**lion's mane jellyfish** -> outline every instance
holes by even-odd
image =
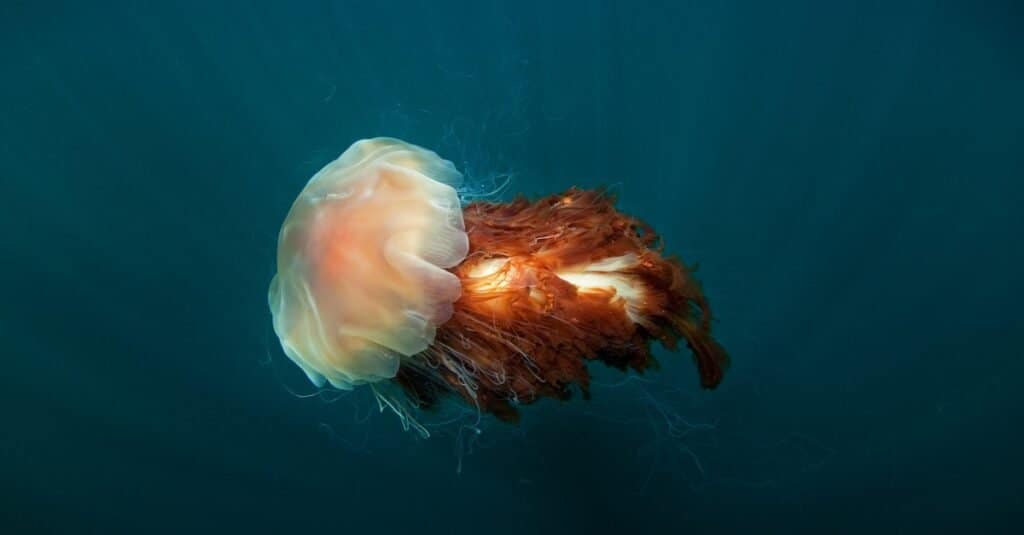
[[[328,383],[341,390],[388,380],[400,386],[411,405],[427,410],[452,395],[504,421],[518,421],[518,407],[546,396],[567,400],[574,384],[588,397],[588,361],[598,360],[619,369],[641,372],[656,364],[649,348],[655,339],[673,350],[682,339],[692,352],[703,388],[717,387],[729,362],[725,350],[711,337],[712,311],[690,271],[680,260],[662,256],[656,232],[635,218],[618,212],[608,192],[574,189],[533,201],[460,203],[457,190],[462,177],[452,164],[434,153],[393,138],[360,140],[315,175],[300,193],[280,230],[276,273],[268,294],[274,327],[285,352],[318,387]]]

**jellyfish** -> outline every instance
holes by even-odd
[[[570,399],[574,390],[589,398],[588,362],[600,361],[617,369],[641,373],[657,364],[651,349],[655,341],[673,350],[683,341],[692,353],[702,388],[716,388],[730,362],[725,350],[712,336],[712,312],[692,269],[677,258],[663,255],[659,236],[648,225],[615,209],[615,198],[606,190],[573,189],[533,200],[520,197],[510,202],[479,201],[463,204],[458,192],[463,178],[453,164],[429,150],[391,137],[360,140],[311,178],[292,205],[278,235],[277,272],[271,281],[268,298],[275,332],[285,353],[316,386],[348,390],[364,385],[395,384],[409,406],[426,411],[451,397],[505,422],[519,422],[520,407],[544,398]]]

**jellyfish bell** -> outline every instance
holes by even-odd
[[[729,362],[726,352],[711,335],[712,311],[690,269],[677,258],[663,256],[658,235],[641,221],[618,211],[608,192],[576,189],[531,201],[521,197],[507,203],[478,201],[462,206],[456,189],[463,178],[453,165],[432,152],[396,139],[376,138],[357,142],[315,175],[299,195],[282,225],[278,241],[277,272],[270,285],[269,300],[275,330],[285,352],[317,386],[329,385],[346,390],[362,384],[397,384],[411,407],[428,410],[451,396],[507,422],[518,421],[518,407],[546,397],[568,399],[574,386],[588,396],[588,362],[597,360],[624,371],[642,372],[655,364],[650,344],[656,341],[673,350],[682,339],[693,353],[703,388],[717,387]],[[375,390],[379,401],[396,411],[408,427],[410,413],[401,402]]]
[[[463,178],[453,165],[432,152],[396,139],[378,138],[359,141],[312,177],[293,204],[281,228],[278,241],[277,272],[270,285],[269,299],[274,329],[287,356],[319,387],[327,383],[342,390],[395,377],[402,359],[424,351],[434,339],[437,325],[448,321],[461,287],[458,277],[446,270],[463,261],[469,248],[456,188]]]

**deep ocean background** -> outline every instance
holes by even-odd
[[[1024,183],[1024,12],[1013,2],[626,2],[84,2],[65,4],[8,0],[0,8],[0,211],[3,367],[0,379],[0,532],[115,532],[462,533],[925,532],[1021,529],[1024,401],[1022,246]],[[503,197],[609,184],[623,209],[644,218],[663,234],[667,249],[695,263],[719,319],[715,330],[735,362],[720,390],[701,392],[689,356],[658,352],[663,368],[638,380],[600,370],[593,401],[544,402],[527,409],[520,429],[489,423],[473,442],[449,428],[424,442],[375,409],[368,394],[300,397],[313,391],[276,346],[265,301],[279,225],[305,180],[356,139],[392,135],[432,148],[455,162],[481,191],[512,175]]]

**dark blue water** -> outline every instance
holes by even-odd
[[[155,2],[54,4],[8,0],[0,9],[0,227],[3,279],[0,462],[0,532],[252,532],[437,533],[921,532],[1019,529],[1022,500],[1022,246],[1024,184],[1022,12],[1013,2],[523,2]],[[593,400],[532,405],[518,429],[490,422],[473,441],[450,428],[423,442],[376,409],[369,394],[302,398],[313,390],[281,355],[265,302],[279,224],[306,179],[356,139],[379,135],[403,137],[449,157],[482,188],[511,173],[509,195],[612,184],[623,210],[643,217],[664,235],[667,248],[696,263],[735,363],[718,391],[700,392],[689,356],[659,352],[663,369],[638,380],[599,370]]]

